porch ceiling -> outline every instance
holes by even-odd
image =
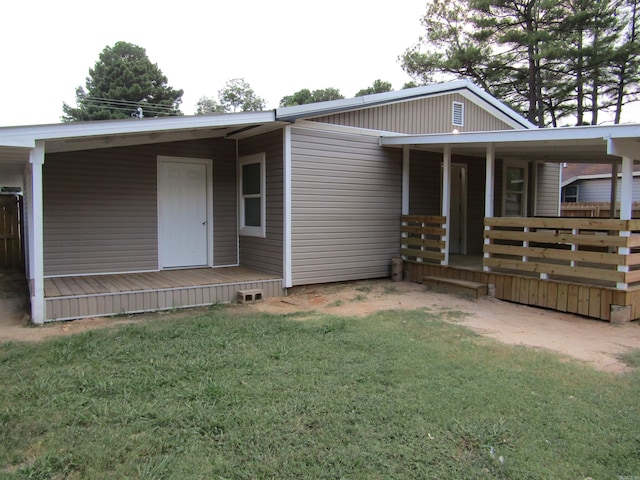
[[[496,157],[507,158],[517,158],[550,162],[585,163],[609,163],[620,158],[610,154],[612,143],[622,142],[628,151],[636,152],[634,160],[640,160],[640,125],[610,125],[612,126],[572,127],[550,129],[518,130],[488,132],[454,133],[434,135],[420,135],[381,137],[380,142],[382,146],[396,147],[409,146],[413,149],[442,153],[448,145],[453,154],[485,158],[488,145],[494,145]]]

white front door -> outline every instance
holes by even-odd
[[[210,171],[208,161],[196,159],[182,159],[170,157],[159,157],[158,166],[159,252],[160,268],[208,266],[209,238],[208,180]]]

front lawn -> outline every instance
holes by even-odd
[[[0,344],[0,478],[192,478],[215,479],[411,478],[598,479],[640,478],[640,376],[637,371],[621,376],[598,372],[545,352],[502,345],[440,320],[428,310],[379,313],[365,318],[343,318],[309,313],[285,316],[250,313],[244,309],[223,307],[188,318],[136,323],[33,344]]]

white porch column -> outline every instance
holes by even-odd
[[[44,295],[44,272],[43,249],[43,203],[42,170],[44,162],[44,142],[38,141],[35,148],[31,151],[29,160],[30,164],[29,193],[28,229],[29,269],[29,280],[31,303],[31,314],[33,323],[40,324],[44,323],[46,317]]]
[[[402,215],[409,215],[409,200],[410,188],[409,184],[410,180],[410,147],[406,145],[403,148],[402,178]]]
[[[444,259],[440,261],[442,265],[449,265],[450,233],[450,209],[451,201],[450,197],[451,193],[451,146],[445,146],[443,153],[443,163],[442,186],[442,209],[441,214],[445,219],[445,223],[443,226],[445,229],[445,235],[441,238],[445,242],[444,255]]]
[[[283,247],[284,251],[283,260],[283,287],[288,288],[292,287],[292,189],[291,172],[292,164],[291,141],[291,126],[285,126],[283,133],[284,163],[283,167],[284,199],[284,210]]]
[[[632,158],[626,156],[622,158],[622,170],[620,212],[620,219],[625,220],[630,220],[632,215],[632,197],[633,175],[633,162]]]
[[[489,144],[486,148],[486,160],[485,183],[485,218],[490,218],[494,216],[495,174],[495,148],[493,144]],[[490,267],[486,266],[482,266],[484,271],[490,271]],[[489,239],[485,237],[484,242],[485,245],[490,243]],[[488,258],[489,254],[487,253],[483,253],[484,258]],[[490,229],[485,224],[484,229],[486,230]]]

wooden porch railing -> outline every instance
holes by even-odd
[[[615,284],[617,289],[625,289],[633,285],[640,285],[640,220],[628,220],[581,218],[523,218],[506,217],[502,218],[485,218],[484,270],[497,271],[505,270],[538,275],[543,279],[551,278],[576,282]]]
[[[404,260],[411,260],[420,262],[441,263],[445,257],[445,248],[446,230],[444,226],[447,218],[442,216],[404,215],[401,218],[401,255]]]

